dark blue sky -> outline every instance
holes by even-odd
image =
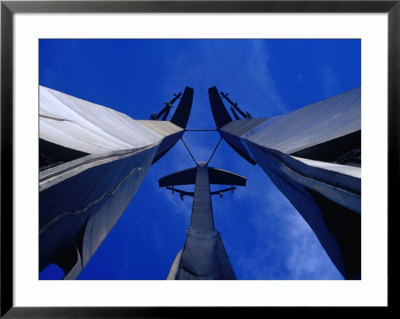
[[[173,93],[183,92],[186,85],[194,88],[193,106],[188,125],[189,129],[215,129],[208,98],[207,88],[216,85],[218,89],[231,94],[231,98],[255,117],[268,117],[283,114],[361,85],[361,40],[40,40],[39,47],[39,84],[123,112],[135,119],[148,119],[151,112],[161,110],[163,103],[170,100]],[[223,198],[213,197],[215,227],[222,235],[226,249],[238,279],[342,279],[310,229],[284,196],[275,187],[261,168],[247,163],[223,141],[210,162],[210,166],[226,169],[245,176],[248,180],[246,188],[238,188],[234,194],[227,193]],[[178,196],[158,187],[158,179],[168,174],[195,165],[180,141],[172,150],[153,166],[126,211],[77,279],[165,279],[176,253],[183,247],[186,229],[189,225],[192,199],[187,197],[182,203]],[[217,132],[187,132],[183,137],[197,161],[207,161],[219,139]],[[41,274],[41,278],[48,278],[50,272]]]

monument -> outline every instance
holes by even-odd
[[[135,120],[126,115],[106,107],[94,104],[45,87],[40,87],[39,194],[39,272],[53,262],[64,271],[64,279],[76,279],[124,211],[140,185],[150,166],[168,152],[184,134],[192,106],[193,88],[186,87],[183,93],[178,93],[158,112],[153,112],[148,120]],[[361,89],[357,88],[304,107],[285,115],[255,119],[248,111],[244,111],[224,93],[213,87],[208,90],[212,114],[220,136],[242,157],[250,163],[259,165],[310,226],[333,263],[345,279],[361,279]],[[186,196],[193,197],[192,215],[184,246],[177,255],[170,269],[168,279],[236,279],[220,234],[214,226],[211,196],[234,190],[236,186],[246,186],[246,179],[236,174],[208,166],[208,162],[195,162],[197,166],[160,178],[159,185],[179,194],[182,199]],[[193,192],[178,190],[175,186],[192,184],[196,186]],[[231,186],[211,193],[209,184],[229,185]],[[179,99],[176,111],[168,122],[169,111]],[[229,104],[234,120],[229,114],[222,99]]]

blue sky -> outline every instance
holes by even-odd
[[[173,93],[183,92],[186,85],[195,89],[192,110],[187,129],[215,129],[208,98],[208,88],[215,85],[220,91],[229,92],[233,100],[255,117],[268,117],[283,114],[361,85],[361,40],[152,40],[52,40],[39,41],[39,81],[41,85],[123,112],[135,119],[148,119],[152,112],[161,110],[163,103],[170,100]],[[227,193],[223,198],[213,197],[215,227],[221,234],[237,278],[246,280],[261,279],[296,280],[319,279],[342,279],[309,227],[284,196],[280,193],[260,167],[249,164],[236,153],[223,141],[212,158],[210,166],[226,169],[247,177],[247,186],[239,188],[234,194]],[[186,229],[189,225],[192,199],[186,197],[182,203],[178,195],[158,187],[158,179],[168,174],[195,165],[182,143],[178,142],[163,158],[153,165],[140,188],[123,215],[77,279],[97,279],[162,280],[166,278],[175,255],[183,247]],[[186,132],[183,138],[197,161],[207,161],[219,139],[217,132]],[[54,272],[42,272],[41,278],[51,278]]]

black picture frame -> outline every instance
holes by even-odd
[[[400,94],[400,1],[371,1],[367,0],[349,1],[286,1],[276,0],[262,1],[1,1],[1,187],[1,270],[1,308],[0,317],[11,318],[142,318],[169,318],[188,317],[192,313],[200,316],[206,312],[214,312],[214,316],[227,316],[226,307],[211,308],[207,307],[194,308],[190,307],[31,307],[15,307],[13,301],[13,162],[13,23],[14,13],[90,13],[147,12],[172,12],[176,13],[203,12],[270,12],[293,13],[297,12],[332,13],[358,12],[363,13],[388,13],[388,19],[388,168],[388,215],[398,212],[396,198],[399,187],[399,130],[398,126]],[[266,312],[277,308],[258,307],[254,308],[242,307],[233,309],[235,314],[247,314],[252,310]],[[284,309],[298,316],[310,308],[304,307],[289,307]],[[379,307],[384,310],[390,309],[392,296],[389,290],[388,307]],[[393,234],[390,228],[395,226],[388,222],[388,235]],[[389,264],[391,260],[388,252]],[[334,315],[336,310],[332,310]]]

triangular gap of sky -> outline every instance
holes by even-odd
[[[230,97],[243,109],[248,111],[255,117],[268,117],[283,114],[361,85],[361,40],[354,39],[298,40],[294,39],[270,40],[109,40],[68,40],[42,39],[39,43],[39,84],[120,111],[136,119],[148,119],[152,112],[161,110],[163,103],[170,100],[173,93],[183,92],[186,85],[194,88],[194,98],[188,128],[197,129],[215,129],[208,99],[208,88],[215,85],[220,90],[230,93]],[[342,279],[309,227],[286,199],[275,187],[260,167],[249,164],[222,141],[210,162],[210,166],[226,169],[248,178],[247,187],[239,187],[234,194],[226,193],[223,198],[213,197],[213,204],[216,229],[221,232],[226,249],[238,279]],[[167,155],[153,165],[141,186],[125,212],[77,279],[119,279],[160,280],[165,279],[177,252],[183,247],[186,229],[189,225],[192,199],[186,197],[183,202],[169,191],[158,188],[158,178],[194,165],[182,142],[178,142]],[[186,132],[183,138],[197,161],[207,161],[220,138],[217,132]],[[50,279],[53,275],[50,270],[42,272],[40,279]]]

